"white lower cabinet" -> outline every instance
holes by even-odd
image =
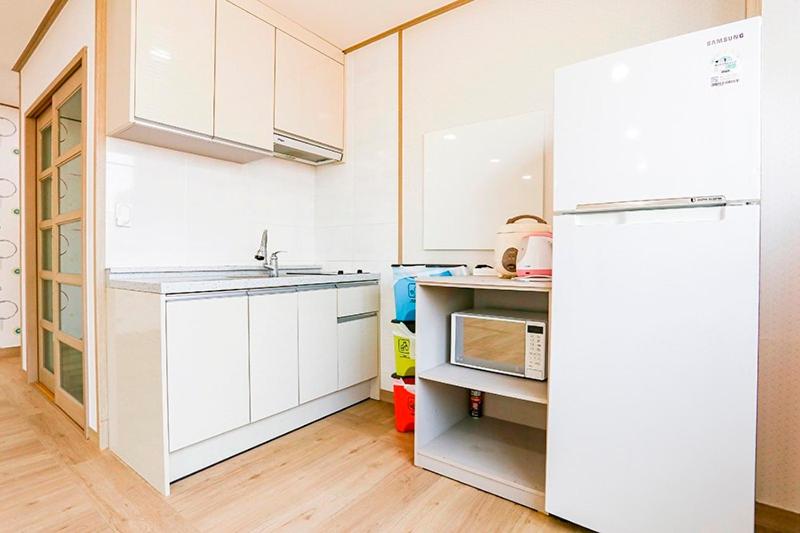
[[[297,406],[299,402],[298,361],[298,293],[292,290],[288,292],[251,292],[249,298],[250,344],[250,409],[251,421],[254,422]]]
[[[120,392],[110,399],[110,448],[163,494],[169,495],[171,482],[369,398],[378,372],[378,316],[377,283],[360,283],[276,287],[187,294],[162,294],[111,288],[109,294],[109,388]]]
[[[365,316],[344,317],[339,319],[338,330],[338,387],[342,389],[378,376],[378,318],[376,313]]]
[[[199,296],[168,300],[166,304],[166,336],[169,448],[174,451],[249,423],[250,417],[248,322],[248,299],[245,293],[226,296]]]
[[[301,404],[334,392],[338,389],[338,354],[337,331],[337,290],[332,287],[327,289],[301,290],[298,294],[298,343],[299,365],[299,398]]]

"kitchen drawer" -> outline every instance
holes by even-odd
[[[380,307],[380,295],[378,283],[370,284],[356,285],[348,287],[344,286],[338,288],[338,309],[337,316],[341,317],[367,313],[377,312]]]
[[[378,318],[376,314],[338,319],[338,388],[343,389],[378,376],[378,335],[379,331]]]

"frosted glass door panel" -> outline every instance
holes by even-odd
[[[60,353],[60,387],[82,405],[83,402],[83,357],[80,351],[64,343],[60,343],[59,347]]]
[[[63,214],[78,210],[81,208],[82,185],[83,181],[82,176],[82,156],[79,155],[66,163],[59,167],[59,193],[58,210],[59,214]]]
[[[58,115],[59,123],[59,155],[65,154],[80,144],[82,139],[82,92],[79,88],[73,95],[69,97],[59,109]]]
[[[52,128],[50,124],[40,131],[40,145],[39,143],[40,155],[39,159],[40,165],[40,170],[44,170],[50,167],[52,163]]]
[[[59,272],[66,274],[79,274],[83,271],[81,270],[82,252],[82,241],[81,220],[68,223],[59,226]]]
[[[489,250],[494,248],[496,231],[508,218],[522,214],[543,215],[544,191],[544,156],[546,115],[542,113],[528,113],[521,115],[493,120],[426,133],[424,137],[424,248],[432,250]]]
[[[60,284],[60,311],[59,322],[61,331],[77,339],[83,339],[83,299],[82,288],[79,286]]]
[[[52,180],[49,176],[41,180],[40,187],[39,205],[40,213],[40,219],[43,221],[52,219]]]

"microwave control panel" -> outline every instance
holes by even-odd
[[[546,323],[529,321],[526,325],[525,377],[538,380],[547,380],[546,363],[547,358],[546,341]]]

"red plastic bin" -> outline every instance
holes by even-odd
[[[415,403],[415,379],[413,376],[409,377],[401,377],[396,374],[392,374],[394,399],[395,425],[398,432],[409,432],[414,431]]]

